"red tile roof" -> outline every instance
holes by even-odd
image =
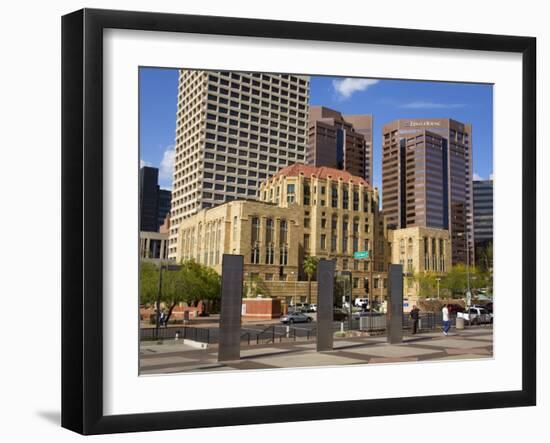
[[[340,178],[346,183],[352,182],[354,184],[361,184],[372,190],[372,187],[364,178],[350,174],[349,172],[328,167],[318,167],[297,163],[285,167],[279,170],[272,178],[273,179],[280,177],[286,177],[302,175],[307,178],[311,178],[314,174],[317,178],[324,179],[331,178],[331,180],[337,180]]]

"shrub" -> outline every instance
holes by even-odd
[[[421,311],[428,312],[440,312],[445,304],[457,304],[464,308],[466,303],[461,299],[432,299],[428,300],[424,299],[419,301],[418,305]]]

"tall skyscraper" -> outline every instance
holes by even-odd
[[[165,216],[170,210],[171,192],[168,190],[160,189],[158,183],[158,168],[145,166],[140,169],[140,188],[139,192],[140,218],[140,231],[153,232],[158,232],[160,227],[164,221]]]
[[[473,199],[474,235],[476,248],[479,246],[484,246],[493,241],[493,179],[488,180],[477,180],[473,181]]]
[[[214,206],[235,199],[256,198],[260,182],[264,180],[286,165],[305,162],[309,92],[309,77],[284,74],[273,74],[180,70],[172,202],[170,229],[169,258],[175,258],[177,235],[180,223],[200,209]]]
[[[159,189],[158,196],[158,221],[159,229],[164,223],[166,218],[170,211],[171,205],[171,191],[164,189]]]
[[[450,231],[452,251],[451,258],[453,264],[467,261],[466,250],[470,251],[470,259],[473,264],[473,248],[474,244],[472,190],[472,126],[450,119],[404,119],[391,122],[383,127],[382,190],[383,211],[389,226],[400,228],[419,226],[446,229]]]
[[[372,187],[373,181],[373,133],[372,129],[373,125],[373,116],[369,114],[363,115],[345,115],[344,119],[353,125],[354,130],[364,136],[365,143],[364,158],[364,178]]]
[[[343,116],[340,112],[321,106],[312,106],[309,110],[309,123],[308,140],[307,163],[316,167],[325,166],[347,171],[353,175],[364,178],[372,186],[372,115],[355,115]]]
[[[148,231],[153,232],[158,230],[158,169],[153,167],[142,167],[140,170],[140,190],[139,194],[140,202],[140,231]]]

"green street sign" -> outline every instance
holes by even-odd
[[[369,251],[356,251],[358,252],[354,252],[354,259],[364,259],[369,258]]]

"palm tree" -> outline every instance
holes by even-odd
[[[316,272],[318,260],[315,256],[305,256],[303,263],[303,270],[307,276],[308,282],[308,293],[307,302],[309,305],[311,298],[311,281],[313,276]]]

